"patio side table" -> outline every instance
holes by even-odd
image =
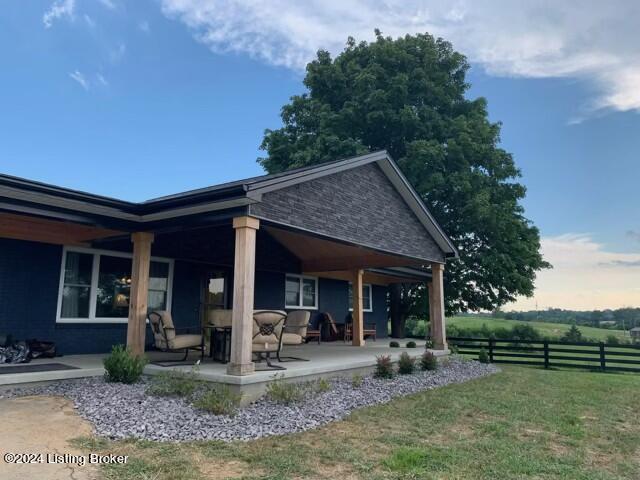
[[[210,343],[210,351],[209,356],[215,361],[223,363],[228,363],[230,359],[231,337],[232,327],[221,327],[210,325],[203,328],[211,330]]]

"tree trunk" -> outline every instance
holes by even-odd
[[[402,301],[402,285],[398,283],[389,284],[390,300],[391,335],[394,338],[405,338],[405,325],[406,315],[403,314]]]

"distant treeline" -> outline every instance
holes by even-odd
[[[524,312],[510,311],[497,311],[487,315],[496,318],[501,318],[524,321],[533,321],[582,325],[600,328],[621,329],[628,330],[635,327],[640,326],[640,308],[622,308],[613,310],[577,311],[558,309],[550,309],[538,311],[528,311]]]

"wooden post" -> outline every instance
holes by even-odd
[[[352,311],[352,346],[365,346],[364,335],[363,291],[363,269],[358,269],[353,271],[352,288],[352,296],[353,300]]]
[[[546,339],[543,343],[544,349],[544,368],[549,370],[550,366],[549,349],[549,343]]]
[[[426,333],[426,339],[431,341],[433,347],[434,340],[433,331],[434,318],[433,307],[433,303],[432,299],[433,297],[432,286],[432,282],[427,282],[426,284],[428,296],[428,311],[429,325],[429,329]]]
[[[493,338],[489,338],[488,340],[489,352],[489,359],[490,363],[493,363],[494,361],[494,342],[495,342]]]
[[[443,273],[444,265],[437,263],[431,263],[432,279],[431,286],[429,289],[429,293],[431,332],[431,337],[433,344],[433,348],[437,350],[447,350],[446,332],[444,308]]]
[[[605,343],[600,341],[599,346],[600,366],[602,371],[606,371],[606,362]]]
[[[151,249],[151,245],[153,241],[154,237],[153,233],[145,232],[136,232],[131,235],[131,240],[133,244],[132,274],[131,279],[128,322],[127,331],[127,346],[134,355],[139,356],[143,354],[145,349],[145,341],[148,295]]]
[[[245,216],[233,218],[233,227],[236,233],[235,244],[234,279],[231,348],[230,361],[227,371],[229,375],[247,375],[254,372],[254,365],[252,358],[253,318],[254,300],[255,257],[256,233],[260,224],[258,219]]]

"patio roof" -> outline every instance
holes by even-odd
[[[457,255],[456,249],[386,151],[379,151],[368,154],[313,166],[290,170],[286,172],[249,178],[153,199],[139,203],[126,201],[6,175],[0,175],[0,210],[73,222],[78,222],[110,229],[133,231],[153,229],[181,218],[227,211],[247,209],[249,205],[260,203],[265,194],[347,170],[373,163],[377,164],[427,231],[447,257]]]

